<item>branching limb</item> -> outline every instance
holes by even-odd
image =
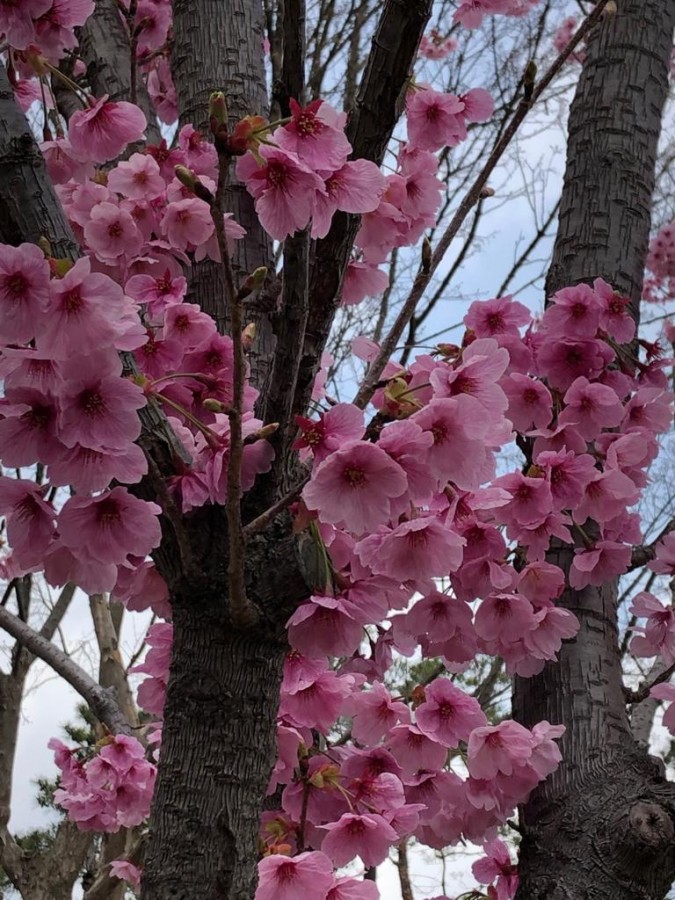
[[[539,82],[535,83],[533,73],[526,73],[523,84],[523,95],[513,116],[495,145],[484,167],[475,180],[440,239],[428,263],[421,265],[412,288],[386,338],[377,357],[370,366],[366,377],[354,400],[355,405],[364,408],[372,397],[386,364],[394,353],[403,333],[426,289],[432,277],[445,257],[447,251],[472,209],[480,199],[490,177],[528,113],[551,83],[575,48],[598,21],[608,0],[601,0],[582,24]]]
[[[102,687],[76,663],[52,643],[2,606],[0,610],[0,627],[12,636],[35,656],[45,662],[85,699],[97,717],[113,733],[131,735],[134,731],[123,715],[117,702],[111,692]]]

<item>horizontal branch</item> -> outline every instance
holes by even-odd
[[[83,669],[56,646],[4,607],[0,607],[0,627],[14,638],[35,656],[46,663],[69,684],[89,705],[96,716],[112,733],[131,735],[133,730],[123,715],[113,693],[103,688]]]

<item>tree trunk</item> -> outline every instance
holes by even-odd
[[[567,589],[559,602],[578,617],[581,627],[576,639],[563,644],[558,663],[548,664],[539,677],[514,679],[514,717],[528,727],[543,719],[567,726],[561,745],[563,762],[557,772],[535,791],[523,811],[524,834],[520,852],[518,900],[662,900],[675,876],[675,787],[664,780],[662,767],[634,742],[626,710],[617,632],[617,585],[613,582],[579,591]],[[562,286],[602,277],[630,298],[637,322],[648,236],[656,154],[662,111],[668,87],[668,68],[675,17],[675,0],[622,0],[615,16],[606,17],[590,37],[587,57],[570,113],[567,163],[558,231],[546,287],[548,296]],[[561,546],[550,553],[549,560],[569,572],[573,549]]]

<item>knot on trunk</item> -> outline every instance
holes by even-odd
[[[634,835],[642,844],[649,848],[658,848],[670,845],[675,837],[675,827],[670,816],[664,808],[654,803],[642,802],[637,802],[631,808],[629,815],[630,825]]]

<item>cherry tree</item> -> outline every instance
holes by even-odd
[[[617,630],[617,578],[635,567],[675,575],[674,539],[666,531],[646,545],[634,508],[673,416],[666,361],[637,331],[646,259],[651,270],[647,296],[671,296],[673,229],[666,224],[648,248],[655,164],[675,20],[675,3],[603,0],[556,35],[558,54],[539,70],[532,59],[500,102],[478,82],[433,86],[415,74],[420,59],[443,60],[496,22],[537,16],[538,0],[467,0],[435,9],[431,0],[354,4],[347,10],[237,0],[224,12],[213,0],[112,4],[87,0],[3,0],[0,7],[5,63],[0,73],[0,339],[3,382],[0,499],[8,546],[1,565],[17,610],[0,605],[0,626],[17,641],[5,689],[14,723],[29,663],[41,658],[81,693],[101,725],[94,746],[51,741],[60,775],[54,799],[67,816],[50,854],[31,856],[7,830],[8,802],[2,802],[2,867],[24,898],[68,896],[93,834],[104,835],[102,866],[86,897],[122,896],[125,881],[143,897],[365,900],[379,896],[370,872],[410,838],[438,849],[469,839],[486,848],[473,873],[491,898],[586,897],[663,897],[673,879],[674,788],[631,731],[627,705],[673,700],[673,609],[645,590],[632,599],[635,656],[661,659],[635,692],[624,690]],[[509,295],[470,304],[459,343],[414,348],[446,277],[447,251],[492,190],[490,182],[523,124],[569,65],[583,65],[570,115],[566,174],[542,317]],[[391,293],[395,257],[417,266],[406,292],[349,349],[367,365],[349,403],[328,394],[329,342],[339,308]],[[89,596],[101,652],[99,683],[51,642],[75,587]],[[152,611],[137,711],[129,695],[110,595],[130,611]],[[514,684],[513,716],[492,720],[461,677],[480,655],[502,663]],[[442,207],[453,164],[477,132],[497,121],[491,144],[455,204]],[[385,679],[395,656],[415,657],[439,661],[411,692],[397,693]],[[62,598],[39,631],[28,620],[31,578],[62,589]],[[59,847],[67,847],[70,869],[58,889],[45,878]],[[517,869],[498,833],[508,821],[522,836]],[[40,145],[19,108],[42,101]],[[513,467],[497,470],[497,453],[514,444],[522,457]],[[344,53],[344,111],[332,102]],[[345,45],[339,16],[356,27]],[[535,51],[547,21],[536,18]],[[304,35],[314,29],[308,66]]]

